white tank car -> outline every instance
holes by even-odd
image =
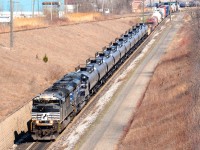
[[[159,24],[162,20],[162,17],[160,12],[156,10],[155,12],[154,10],[152,17],[157,17],[158,21]]]

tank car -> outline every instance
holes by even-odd
[[[140,37],[138,33],[139,33],[139,28],[138,30],[135,26],[134,28],[133,26],[132,31],[134,35],[135,41],[136,39],[136,44],[134,45],[138,46],[140,39]]]
[[[96,93],[98,88],[97,85],[97,84],[99,80],[98,71],[93,67],[95,66],[91,64],[87,64],[85,65],[81,65],[76,68],[76,72],[77,72],[85,78],[85,80],[87,83],[86,87],[87,86],[88,87],[90,95],[91,96]]]
[[[105,53],[109,53],[114,59],[114,61],[115,65],[113,66],[117,67],[120,65],[118,64],[120,60],[121,56],[120,51],[117,50],[118,43],[113,43],[112,45],[104,50]]]
[[[157,17],[158,21],[159,24],[162,20],[162,17],[159,11],[154,11],[152,17]]]
[[[134,37],[133,39],[132,34],[129,34],[129,32],[126,32],[123,36],[122,38],[126,41],[125,44],[127,51],[127,55],[129,56],[131,52],[131,50],[134,44],[133,45],[134,41]]]
[[[135,33],[131,28],[128,33],[128,35],[129,35],[133,38],[130,39],[131,43],[131,48],[134,49],[136,48],[137,38],[135,35]]]
[[[110,51],[103,51],[101,52],[97,52],[95,55],[96,58],[101,58],[106,65],[107,71],[107,73],[106,78],[107,78],[111,75],[113,74],[114,70],[115,61],[114,57],[110,54]]]
[[[142,37],[144,37],[141,39],[145,39],[147,37],[148,33],[148,26],[146,24],[142,23],[140,23],[140,28],[142,33]]]
[[[116,39],[115,43],[117,43],[117,49],[120,53],[121,62],[125,61],[126,56],[126,52],[128,51],[125,45],[125,39],[121,38],[117,39]]]
[[[91,58],[86,60],[86,64],[89,64],[87,65],[91,64],[93,65],[95,70],[97,70],[99,79],[98,78],[99,84],[101,84],[105,82],[105,77],[108,70],[107,69],[106,63],[104,62],[102,58]]]

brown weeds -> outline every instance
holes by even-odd
[[[151,81],[136,113],[132,117],[118,146],[118,149],[142,149],[146,150],[153,149],[196,149],[200,140],[199,136],[199,126],[200,102],[196,102],[196,105],[192,105],[193,103],[193,92],[196,93],[200,88],[198,85],[198,90],[194,90],[191,93],[191,86],[194,86],[191,82],[192,74],[193,70],[191,66],[192,61],[196,64],[194,60],[191,57],[193,52],[190,48],[192,44],[191,35],[189,31],[185,26],[178,34],[176,38],[181,40],[176,40],[172,43],[168,53],[164,57],[157,67],[155,72]],[[196,95],[198,100],[200,95]]]
[[[47,81],[52,82],[56,81],[57,80],[62,77],[63,74],[64,76],[65,72],[64,70],[61,66],[57,65],[52,65],[50,68],[49,66],[48,73],[47,77],[48,75],[47,80]]]

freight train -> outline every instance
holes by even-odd
[[[90,99],[99,89],[107,80],[134,51],[140,44],[148,35],[148,28],[146,24],[140,23],[129,30],[119,38],[117,39],[107,47],[106,47],[101,51],[96,53],[94,58],[89,58],[84,65],[80,65],[75,69],[76,71],[65,75],[57,81],[50,87],[40,94],[33,98],[32,110],[31,131],[32,138],[35,140],[54,140],[57,136],[70,122]]]
[[[146,22],[148,25],[149,29],[149,33],[151,33],[156,27],[160,22],[172,13],[179,11],[180,7],[178,3],[176,2],[164,2],[162,3],[156,3],[156,7],[153,7],[153,12],[152,16],[148,18]]]
[[[31,135],[34,140],[55,140],[56,138],[79,112],[80,112],[90,99],[100,88],[108,79],[120,66],[136,49],[144,40],[148,35],[149,24],[140,23],[133,27],[127,31],[113,42],[111,42],[108,47],[104,47],[102,51],[96,53],[94,58],[87,59],[85,64],[77,67],[74,72],[69,73],[65,75],[57,81],[50,87],[40,94],[33,98],[32,111],[32,116],[30,128]],[[148,21],[156,21],[156,26],[158,23],[158,19],[160,22],[161,16],[156,11],[151,17]],[[159,7],[162,8],[167,8],[165,7]]]

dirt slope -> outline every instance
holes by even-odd
[[[0,120],[20,107],[32,99],[34,96],[48,87],[57,79],[68,72],[73,71],[78,64],[83,64],[87,58],[94,57],[95,51],[100,51],[102,47],[107,45],[110,42],[130,28],[133,23],[133,19],[132,17],[120,19],[100,22],[80,24],[76,25],[57,27],[53,27],[46,29],[35,30],[22,32],[18,32],[14,34],[14,49],[10,50],[9,48],[9,34],[0,35],[0,69],[1,67],[0,76],[0,99],[1,103],[0,108]],[[49,61],[45,64],[42,60],[46,53]]]
[[[145,150],[156,149],[200,149],[199,141],[200,143],[199,117],[200,111],[199,92],[199,88],[196,88],[196,83],[192,81],[194,76],[199,76],[199,72],[195,74],[193,65],[198,62],[194,59],[196,54],[192,49],[191,37],[188,28],[185,27],[181,30],[177,36],[169,49],[169,51],[162,60],[158,66],[144,96],[144,97],[138,107],[138,111],[136,113],[133,117],[126,129],[123,137],[118,146],[118,149],[128,150],[129,149],[141,149]],[[195,101],[194,96],[197,96]]]

